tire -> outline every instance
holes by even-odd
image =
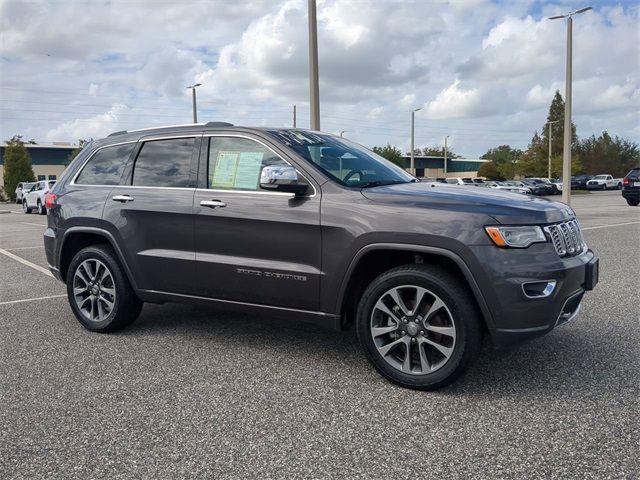
[[[30,209],[32,208],[28,207],[26,199],[25,198],[22,202],[23,208],[23,212],[26,214],[30,214],[32,210]]]
[[[101,333],[113,332],[124,328],[133,323],[140,313],[143,303],[139,300],[130,284],[126,275],[111,248],[104,245],[97,245],[87,247],[79,251],[73,258],[69,266],[66,277],[68,299],[73,312],[80,323],[88,330]]]
[[[622,185],[623,184],[619,183],[617,185],[617,190],[621,190],[622,189]]]
[[[640,200],[639,199],[635,199],[627,198],[626,200],[629,206],[637,206],[640,204]]]
[[[405,265],[388,271],[376,278],[368,287],[361,298],[356,315],[356,327],[359,340],[370,361],[382,376],[403,387],[421,390],[434,390],[450,384],[459,377],[478,355],[482,344],[482,333],[480,316],[474,300],[468,290],[460,280],[441,268],[422,265]],[[414,305],[421,293],[422,299],[417,310]],[[407,365],[407,351],[411,352]],[[389,313],[395,314],[395,321]],[[398,312],[409,313],[404,316]],[[374,327],[377,333],[374,338]],[[393,300],[398,297],[400,302]]]
[[[38,200],[37,205],[37,210],[38,214],[42,215],[46,215],[46,210],[43,206],[40,200]]]

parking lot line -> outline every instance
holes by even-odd
[[[630,222],[615,224],[604,225],[589,227],[584,227],[580,229],[582,230],[588,230],[604,228],[620,226],[636,224],[640,224],[640,221],[636,221],[634,222]]]
[[[48,276],[53,278],[53,274],[46,269],[40,266],[26,260],[5,250],[0,248],[0,253],[12,259],[44,274]]]
[[[14,300],[10,301],[0,302],[0,305],[7,305],[12,304],[23,303],[33,301],[45,300],[65,297],[68,295],[61,294],[59,295],[55,295],[49,296],[39,297],[24,299]]]
[[[44,248],[43,245],[37,245],[35,246],[27,246],[21,247],[9,248],[6,250],[15,251],[25,250],[32,249],[42,249]]]
[[[46,224],[42,224],[30,222],[20,222],[21,224],[28,225],[33,225],[41,227],[45,227],[47,226]]]

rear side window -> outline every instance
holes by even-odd
[[[136,186],[177,187],[188,187],[190,178],[191,162],[195,138],[182,138],[178,139],[170,139],[145,142],[142,147],[135,163],[132,184]]]
[[[89,185],[117,185],[120,181],[124,167],[135,145],[135,143],[106,147],[99,150],[91,157],[84,167],[75,181],[76,184]]]

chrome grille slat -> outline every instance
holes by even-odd
[[[548,235],[558,255],[562,257],[567,256],[574,256],[579,254],[583,251],[585,246],[578,222],[574,219],[569,221],[544,227],[544,230]]]

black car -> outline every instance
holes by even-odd
[[[537,182],[530,178],[526,178],[521,180],[527,187],[531,189],[531,193],[538,196],[549,195],[551,194],[551,190],[547,186],[541,182]]]
[[[91,332],[113,332],[134,322],[144,303],[176,302],[211,305],[343,330],[353,326],[370,361],[383,376],[407,388],[432,389],[448,384],[461,374],[479,353],[484,334],[499,346],[542,335],[575,318],[585,292],[594,288],[598,278],[598,259],[584,242],[574,211],[562,203],[484,188],[461,188],[445,184],[425,183],[367,149],[344,138],[309,130],[237,127],[221,122],[120,132],[87,145],[65,171],[46,199],[47,221],[44,242],[50,271],[66,285],[70,308],[80,323]]]
[[[640,203],[640,167],[635,167],[624,177],[623,182],[622,191],[622,195],[630,206],[638,206]]]
[[[571,189],[580,189],[585,190],[587,187],[586,183],[594,177],[591,175],[581,174],[583,175],[572,176],[571,179]]]

